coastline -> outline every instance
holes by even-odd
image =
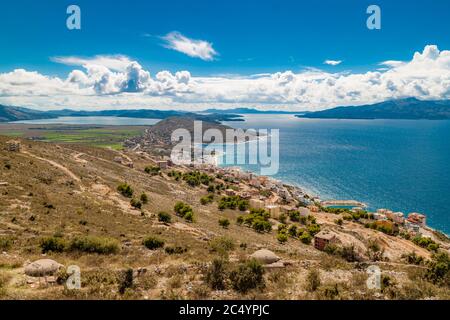
[[[301,195],[301,199],[296,199],[311,205],[317,204],[323,207],[327,207],[331,208],[336,207],[351,207],[352,210],[363,210],[365,211],[368,206],[366,203],[356,200],[339,200],[335,199],[331,200],[322,200],[320,195],[314,194],[303,186],[285,181],[276,179],[269,177],[260,175],[237,164],[232,166],[221,166],[217,165],[213,165],[216,169],[237,170],[246,173],[250,173],[258,178],[264,178],[270,181],[271,180],[276,183],[280,183],[287,188],[295,191],[292,193],[297,193],[297,195]],[[425,224],[420,227],[429,232],[434,233],[440,233],[444,235],[448,238],[450,238],[450,235],[445,232],[441,230],[436,229],[427,224]],[[388,209],[378,209],[375,214],[382,210],[392,211]],[[406,217],[404,221],[407,221]],[[409,213],[412,214],[417,214],[415,213]]]

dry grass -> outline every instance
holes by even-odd
[[[80,180],[75,180],[60,168],[24,153],[9,153],[0,148],[0,181],[10,184],[0,187],[0,250],[8,252],[0,255],[0,297],[28,299],[201,299],[224,298],[302,299],[323,298],[374,298],[364,285],[364,273],[342,259],[320,252],[291,238],[284,246],[278,243],[274,234],[261,234],[235,223],[241,212],[232,210],[219,211],[216,202],[202,206],[199,199],[207,193],[205,187],[192,188],[183,183],[175,182],[164,175],[150,176],[143,171],[150,161],[136,154],[127,154],[134,160],[134,170],[114,162],[118,152],[81,145],[61,145],[27,142],[23,146],[30,154],[53,161],[63,166]],[[266,289],[239,294],[229,288],[221,293],[213,291],[204,284],[202,276],[207,265],[219,255],[228,257],[232,267],[246,260],[249,254],[262,247],[270,249],[293,264],[284,270],[265,272]],[[81,269],[82,289],[78,291],[68,290],[61,285],[30,285],[22,269],[25,262],[42,258],[41,239],[49,237],[65,238],[69,246],[73,239],[81,239],[75,249],[47,253],[47,257],[66,265],[78,265]],[[407,278],[408,270],[394,264],[390,269],[399,273],[398,298],[448,297],[448,291],[423,281],[419,276]],[[131,209],[129,200],[118,193],[116,187],[123,182],[127,182],[138,196],[144,191],[151,200],[140,210]],[[148,271],[136,278],[131,289],[119,295],[117,273],[130,268],[136,270],[143,268]],[[316,293],[308,293],[304,288],[307,272],[312,268],[319,268],[327,277]],[[142,243],[149,235],[163,239],[167,248],[184,248],[179,254],[168,254],[164,249],[148,250]],[[188,223],[174,214],[173,207],[178,200],[191,205],[195,213],[195,223]],[[158,222],[158,214],[162,210],[172,215],[171,224]],[[220,218],[227,218],[232,223],[226,230],[217,223]],[[0,136],[0,147],[9,138]],[[118,250],[102,250],[112,246]],[[343,273],[349,280],[341,281]],[[337,282],[339,294],[335,294]]]

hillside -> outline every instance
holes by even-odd
[[[48,112],[44,112],[20,107],[12,107],[8,106],[0,105],[0,122],[5,122],[25,120],[31,120],[40,119],[53,118],[57,117],[57,116]]]
[[[0,105],[0,123],[5,122],[27,120],[48,119],[60,117],[86,117],[90,116],[103,117],[103,116],[114,117],[142,118],[157,119],[164,119],[177,116],[185,116],[194,118],[200,120],[215,122],[224,121],[242,121],[240,116],[232,113],[222,114],[201,114],[183,111],[163,110],[140,109],[132,110],[125,109],[111,110],[87,111],[80,111],[67,109],[47,111],[42,111],[26,108]]]
[[[131,138],[125,141],[124,145],[131,149],[137,148],[140,150],[146,150],[148,151],[157,147],[167,150],[172,146],[171,136],[174,131],[178,129],[186,129],[191,135],[192,139],[194,139],[194,121],[202,120],[201,124],[202,126],[202,135],[209,129],[215,129],[220,131],[225,140],[227,129],[232,129],[231,127],[215,122],[209,121],[209,118],[205,118],[194,116],[184,116],[182,117],[172,117],[165,119],[146,129],[143,135]],[[256,138],[256,135],[249,135],[253,138]]]
[[[450,100],[434,101],[424,101],[413,98],[406,99],[387,101],[370,105],[355,106],[339,107],[321,111],[307,113],[302,115],[296,117],[305,118],[343,119],[424,119],[435,120],[450,119]]]
[[[313,211],[303,207],[299,209],[306,219],[303,223],[288,219],[285,223],[306,234],[317,228],[335,232],[344,244],[351,244],[354,248],[341,256],[317,250],[312,244],[295,237],[280,242],[276,234],[281,222],[273,218],[267,220],[272,226],[272,231],[255,232],[255,228],[236,223],[247,213],[231,208],[219,209],[218,204],[226,192],[217,186],[215,193],[208,193],[206,184],[191,184],[197,176],[191,168],[181,167],[153,170],[157,159],[142,152],[116,151],[73,144],[55,144],[29,141],[23,142],[20,153],[4,150],[8,138],[0,136],[0,248],[4,253],[0,255],[0,299],[229,299],[244,298],[267,299],[394,299],[449,298],[449,291],[445,284],[435,284],[426,278],[431,267],[421,263],[415,265],[402,259],[402,255],[413,252],[425,259],[432,259],[430,252],[402,238],[388,235],[351,221],[335,222],[340,215]],[[212,287],[210,280],[228,276],[229,272],[243,266],[251,254],[262,248],[270,250],[278,256],[280,261],[264,267],[265,272],[258,281],[258,289],[243,290],[233,286],[232,276],[225,278],[224,287],[219,289]],[[24,267],[33,261],[44,258],[53,259],[64,266],[75,265],[81,268],[82,290],[66,290],[62,284],[67,277],[63,270],[54,277],[36,278],[25,275]],[[366,287],[367,274],[364,268],[373,263],[380,267],[386,280],[382,292],[370,290]],[[215,186],[226,185],[231,188],[258,195],[258,190],[241,181],[232,181],[208,171],[205,176]],[[123,187],[120,193],[117,187],[125,182],[132,188],[132,197],[138,200],[144,191],[148,198],[148,203],[141,203],[141,209],[132,207]],[[193,222],[174,213],[174,205],[179,201],[189,205],[193,213]],[[227,218],[230,223],[226,228],[218,224],[218,220]],[[211,261],[219,259],[216,265],[218,273],[212,273]],[[166,212],[172,219],[161,221],[161,212]],[[207,201],[200,200],[209,194],[213,196]],[[313,277],[319,277],[320,283],[312,282]],[[448,242],[441,245],[448,250]],[[143,169],[152,166],[148,173]],[[147,240],[151,236],[158,240]]]

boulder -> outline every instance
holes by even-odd
[[[266,249],[262,249],[255,252],[251,255],[250,254],[250,258],[256,259],[258,261],[264,264],[271,264],[276,262],[280,260],[280,257],[279,257],[274,253],[271,251]]]
[[[29,264],[25,267],[25,274],[29,276],[36,277],[48,276],[53,275],[64,266],[55,261],[50,259],[42,259],[33,262]]]

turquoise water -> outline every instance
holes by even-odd
[[[226,124],[234,127],[280,129],[280,171],[273,177],[300,186],[324,199],[351,199],[365,202],[370,209],[386,208],[407,213],[413,211],[422,212],[427,215],[429,225],[450,235],[450,121],[406,120],[350,120],[300,119],[290,115],[250,115],[244,117],[246,122],[230,122]],[[108,117],[63,117],[56,119],[25,121],[21,123],[49,124],[47,123],[114,125],[152,125],[160,120]],[[259,173],[258,166],[244,166],[248,169]]]
[[[161,120],[157,119],[130,118],[122,117],[110,117],[106,116],[98,117],[91,116],[93,117],[60,117],[52,119],[27,120],[12,122],[10,123],[33,124],[75,124],[98,125],[152,125]]]
[[[280,171],[273,177],[300,186],[324,199],[351,199],[361,201],[367,204],[369,209],[384,208],[406,212],[424,212],[427,216],[429,225],[450,235],[450,121],[406,120],[349,120],[301,119],[288,115],[245,115],[246,122],[229,122],[231,126],[245,128],[280,128]],[[248,170],[259,171],[257,166],[245,166]]]

